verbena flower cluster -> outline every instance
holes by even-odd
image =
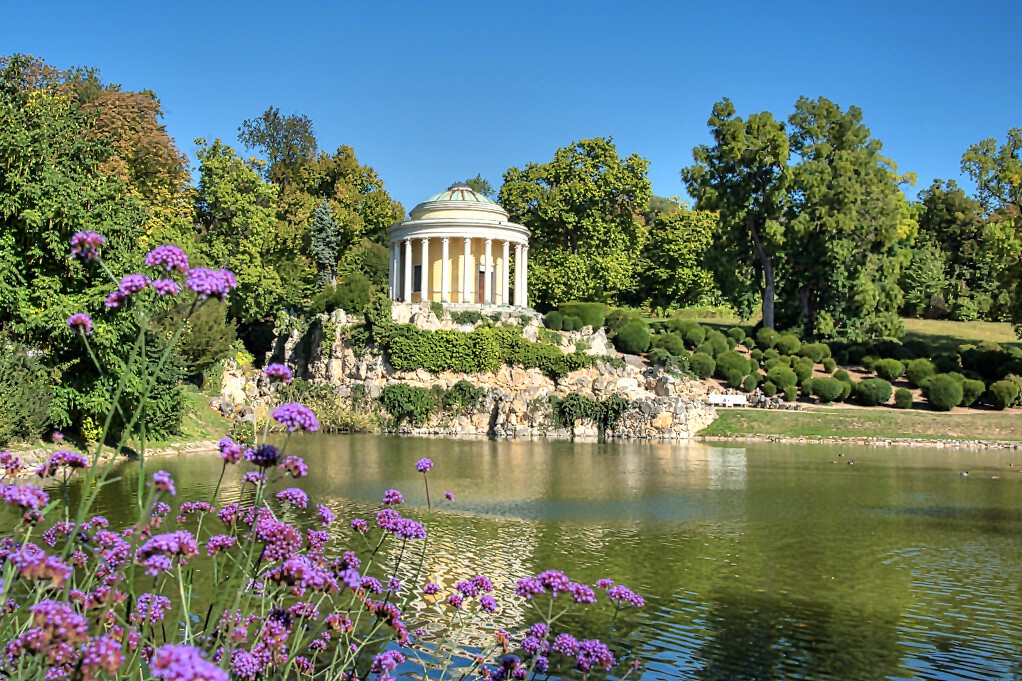
[[[146,476],[144,455],[132,463],[101,463],[102,445],[90,456],[60,448],[32,471],[14,454],[0,451],[0,679],[133,679],[171,681],[267,681],[273,679],[461,679],[475,677],[491,680],[590,675],[617,669],[618,659],[606,641],[576,636],[561,625],[568,610],[601,608],[613,619],[622,608],[642,605],[641,597],[607,579],[591,587],[552,569],[519,580],[512,586],[506,573],[453,580],[427,557],[430,511],[405,512],[402,492],[388,488],[372,521],[360,517],[340,524],[332,507],[313,503],[305,489],[288,485],[311,474],[303,458],[285,453],[289,436],[281,448],[268,442],[222,439],[218,447],[225,477],[246,485],[237,500],[220,499],[220,482],[207,498],[182,498],[171,474],[159,469]],[[181,249],[164,245],[147,256],[147,266],[188,275],[187,286],[204,297],[222,297],[233,285],[233,276],[191,269]],[[115,480],[137,478],[141,484],[135,521],[118,528],[91,510],[97,494]],[[316,415],[301,403],[284,403],[268,417],[290,431],[317,431]],[[82,232],[72,245],[78,258],[98,261],[102,236]],[[487,646],[459,638],[467,627],[496,632]],[[148,279],[128,276],[117,291],[128,297],[148,285]],[[291,379],[290,369],[269,367],[266,376],[280,383]],[[44,489],[15,477],[33,472],[52,488]],[[414,465],[425,483],[434,462],[423,458]],[[75,476],[81,476],[73,506],[66,501]],[[519,613],[525,611],[534,623],[520,630]]]

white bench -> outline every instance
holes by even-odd
[[[734,407],[743,406],[748,406],[748,401],[746,395],[728,394],[712,394],[708,396],[709,404],[716,406]]]

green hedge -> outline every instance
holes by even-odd
[[[907,379],[912,386],[920,387],[924,381],[937,373],[937,369],[931,360],[924,358],[910,360],[906,365],[905,374]]]
[[[780,335],[778,332],[771,328],[763,327],[756,331],[755,339],[757,346],[765,350],[774,348]]]
[[[840,399],[844,389],[844,384],[840,381],[832,377],[819,377],[812,380],[812,394],[816,396],[824,403],[829,403]]]
[[[895,392],[894,396],[895,402],[895,407],[899,409],[911,409],[913,402],[913,396],[910,390],[903,388],[898,388]]]
[[[871,378],[861,381],[855,385],[855,397],[858,402],[866,406],[878,406],[886,403],[890,400],[892,393],[892,387],[891,383],[883,379],[877,378]]]
[[[801,342],[794,334],[782,334],[777,340],[775,346],[780,353],[788,355],[798,353],[801,347]]]
[[[607,316],[607,308],[606,304],[598,302],[569,302],[559,305],[559,310],[565,317],[570,316],[579,318],[582,322],[582,326],[591,326],[595,330],[603,327]]]
[[[887,381],[892,382],[896,380],[902,376],[905,370],[905,365],[900,361],[896,359],[882,359],[875,362],[872,369],[879,377]]]
[[[640,354],[646,352],[650,347],[652,336],[649,326],[644,320],[636,318],[627,321],[620,327],[612,339],[615,347],[618,351],[630,354]]]
[[[786,367],[780,366],[776,366],[767,372],[767,379],[775,385],[782,389],[788,386],[796,386],[798,382],[798,378],[795,372]]]
[[[544,322],[544,326],[549,329],[557,331],[563,330],[564,316],[561,312],[555,310],[545,315]]]
[[[1018,398],[1020,393],[1019,388],[1015,383],[1009,380],[1000,380],[991,384],[988,389],[986,399],[994,409],[1003,410],[1011,406]]]
[[[983,395],[986,390],[986,385],[982,380],[967,379],[962,383],[963,391],[963,396],[960,405],[967,407],[972,405]]]
[[[947,374],[938,374],[927,379],[922,387],[925,396],[935,410],[940,411],[948,411],[961,403],[964,395],[964,380],[960,380],[948,372]]]
[[[703,379],[709,378],[715,372],[716,363],[710,355],[700,352],[696,352],[689,360],[690,369],[698,378]]]

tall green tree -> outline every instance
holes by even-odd
[[[881,154],[882,144],[863,123],[861,110],[854,106],[845,109],[825,98],[811,99],[801,97],[789,119],[791,152],[798,159],[791,170],[791,196],[788,252],[792,292],[788,297],[788,319],[800,318],[810,335],[837,336],[855,340],[873,336],[900,336],[901,326],[897,313],[903,298],[898,283],[901,264],[896,246],[900,238],[905,201],[894,164]]]
[[[335,283],[337,271],[337,264],[341,254],[342,242],[340,227],[334,219],[328,200],[322,199],[314,211],[312,224],[310,228],[311,246],[311,252],[315,260],[318,272],[318,286],[321,288],[329,283]]]
[[[497,194],[488,180],[484,178],[481,174],[477,173],[478,174],[474,177],[466,179],[463,184],[472,188],[473,190],[482,195],[492,199],[496,198]]]
[[[719,229],[717,214],[706,211],[694,211],[678,208],[671,212],[658,212],[649,225],[648,237],[643,249],[639,269],[637,302],[661,309],[675,308],[699,303],[707,299],[714,288],[714,276],[707,263],[707,256]]]
[[[301,305],[311,289],[316,270],[307,254],[307,245],[303,227],[278,219],[279,187],[266,182],[229,147],[216,138],[211,144],[199,138],[197,157],[200,163],[196,214],[202,232],[201,253],[212,266],[229,268],[237,277],[238,287],[231,297],[231,315],[243,324],[271,319],[284,307]]]
[[[244,121],[239,128],[239,140],[249,149],[256,150],[264,155],[267,162],[263,171],[265,179],[285,188],[294,181],[303,166],[315,159],[317,148],[317,142],[312,121],[308,116],[298,114],[282,115],[277,107],[270,107],[262,115]]]
[[[529,258],[530,297],[541,306],[552,306],[571,300],[615,302],[622,294],[635,289],[635,269],[646,235],[642,214],[647,210],[650,196],[650,183],[647,177],[648,161],[635,154],[622,159],[610,137],[580,140],[557,150],[549,163],[529,163],[525,168],[511,168],[505,173],[499,201],[515,220],[532,231]]]
[[[1022,337],[1022,251],[1017,247],[1022,240],[1022,127],[1009,129],[1004,143],[1000,145],[994,137],[983,140],[971,146],[963,155],[962,168],[976,184],[977,198],[986,210],[988,227],[984,231],[985,240],[991,245],[991,252],[997,254],[996,277],[1010,299],[1010,315],[1018,334]]]
[[[789,143],[783,122],[774,119],[769,112],[753,114],[746,121],[736,115],[735,107],[728,98],[714,105],[708,124],[713,140],[713,145],[700,145],[693,150],[694,163],[680,172],[698,210],[714,211],[719,215],[720,235],[714,246],[715,273],[722,291],[738,309],[748,315],[756,298],[760,299],[764,326],[774,328],[778,266],[786,240],[784,215],[787,204]]]

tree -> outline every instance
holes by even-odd
[[[210,143],[199,138],[197,157],[200,163],[196,215],[202,230],[201,249],[206,261],[216,267],[225,267],[235,273],[239,285],[230,298],[231,315],[243,323],[270,320],[283,306],[300,306],[311,286],[316,271],[306,254],[302,226],[279,220],[277,213],[279,190],[276,185],[264,183],[257,173],[245,164],[232,149],[217,139]]]
[[[304,115],[282,115],[277,107],[270,107],[261,116],[245,120],[239,128],[239,139],[246,148],[256,150],[265,155],[267,162],[264,172],[265,179],[282,187],[286,187],[291,184],[304,165],[315,159],[317,143],[311,119]]]
[[[310,228],[311,244],[311,252],[316,262],[318,273],[318,285],[320,289],[328,283],[336,284],[337,264],[340,256],[342,244],[341,231],[334,218],[328,201],[324,198],[316,207]]]
[[[477,174],[475,177],[467,179],[462,184],[468,186],[478,193],[489,198],[494,199],[497,194],[487,179],[483,178],[481,174]]]
[[[726,98],[714,105],[708,124],[714,141],[713,146],[701,145],[693,150],[694,164],[682,170],[681,174],[689,193],[696,201],[695,209],[713,211],[718,214],[721,229],[712,260],[717,263],[716,274],[722,291],[744,313],[750,312],[753,291],[761,291],[761,303],[764,327],[773,328],[775,323],[776,267],[785,242],[784,212],[787,204],[787,167],[789,144],[783,122],[775,120],[769,112],[753,114],[746,121],[737,116],[732,102]]]
[[[788,252],[790,270],[787,317],[790,322],[800,319],[809,335],[840,336],[854,341],[873,336],[899,336],[901,328],[897,313],[902,297],[898,283],[900,267],[896,246],[901,236],[902,218],[910,219],[905,199],[898,186],[900,179],[892,162],[881,155],[882,145],[862,122],[862,111],[853,105],[846,110],[824,98],[813,100],[801,97],[789,119],[791,152],[798,160],[791,170],[791,203],[789,207]]]
[[[903,291],[905,311],[908,315],[918,317],[925,316],[943,306],[946,302],[945,293],[948,285],[946,273],[946,263],[944,254],[938,244],[928,240],[924,240],[911,249],[911,259],[901,273],[900,285]]]
[[[1013,128],[1008,131],[1006,142],[1000,146],[994,138],[986,139],[970,147],[962,157],[962,168],[976,184],[978,199],[986,210],[988,227],[983,231],[992,251],[998,254],[996,276],[1010,299],[1010,314],[1018,335],[1022,336],[1022,251],[1018,248],[1022,237],[1022,128]]]
[[[658,308],[680,307],[701,302],[713,289],[713,273],[706,265],[706,257],[719,230],[717,215],[711,212],[679,209],[673,212],[659,212],[653,219],[649,227],[648,238],[643,249],[638,278],[639,282],[637,301]]]
[[[635,286],[635,267],[645,239],[643,215],[649,204],[650,185],[647,175],[648,161],[635,154],[621,159],[611,137],[580,140],[557,150],[552,160],[543,164],[531,163],[522,169],[512,167],[504,173],[499,202],[515,220],[532,231],[529,259],[530,297],[541,306],[553,306],[571,300],[612,302]]]

